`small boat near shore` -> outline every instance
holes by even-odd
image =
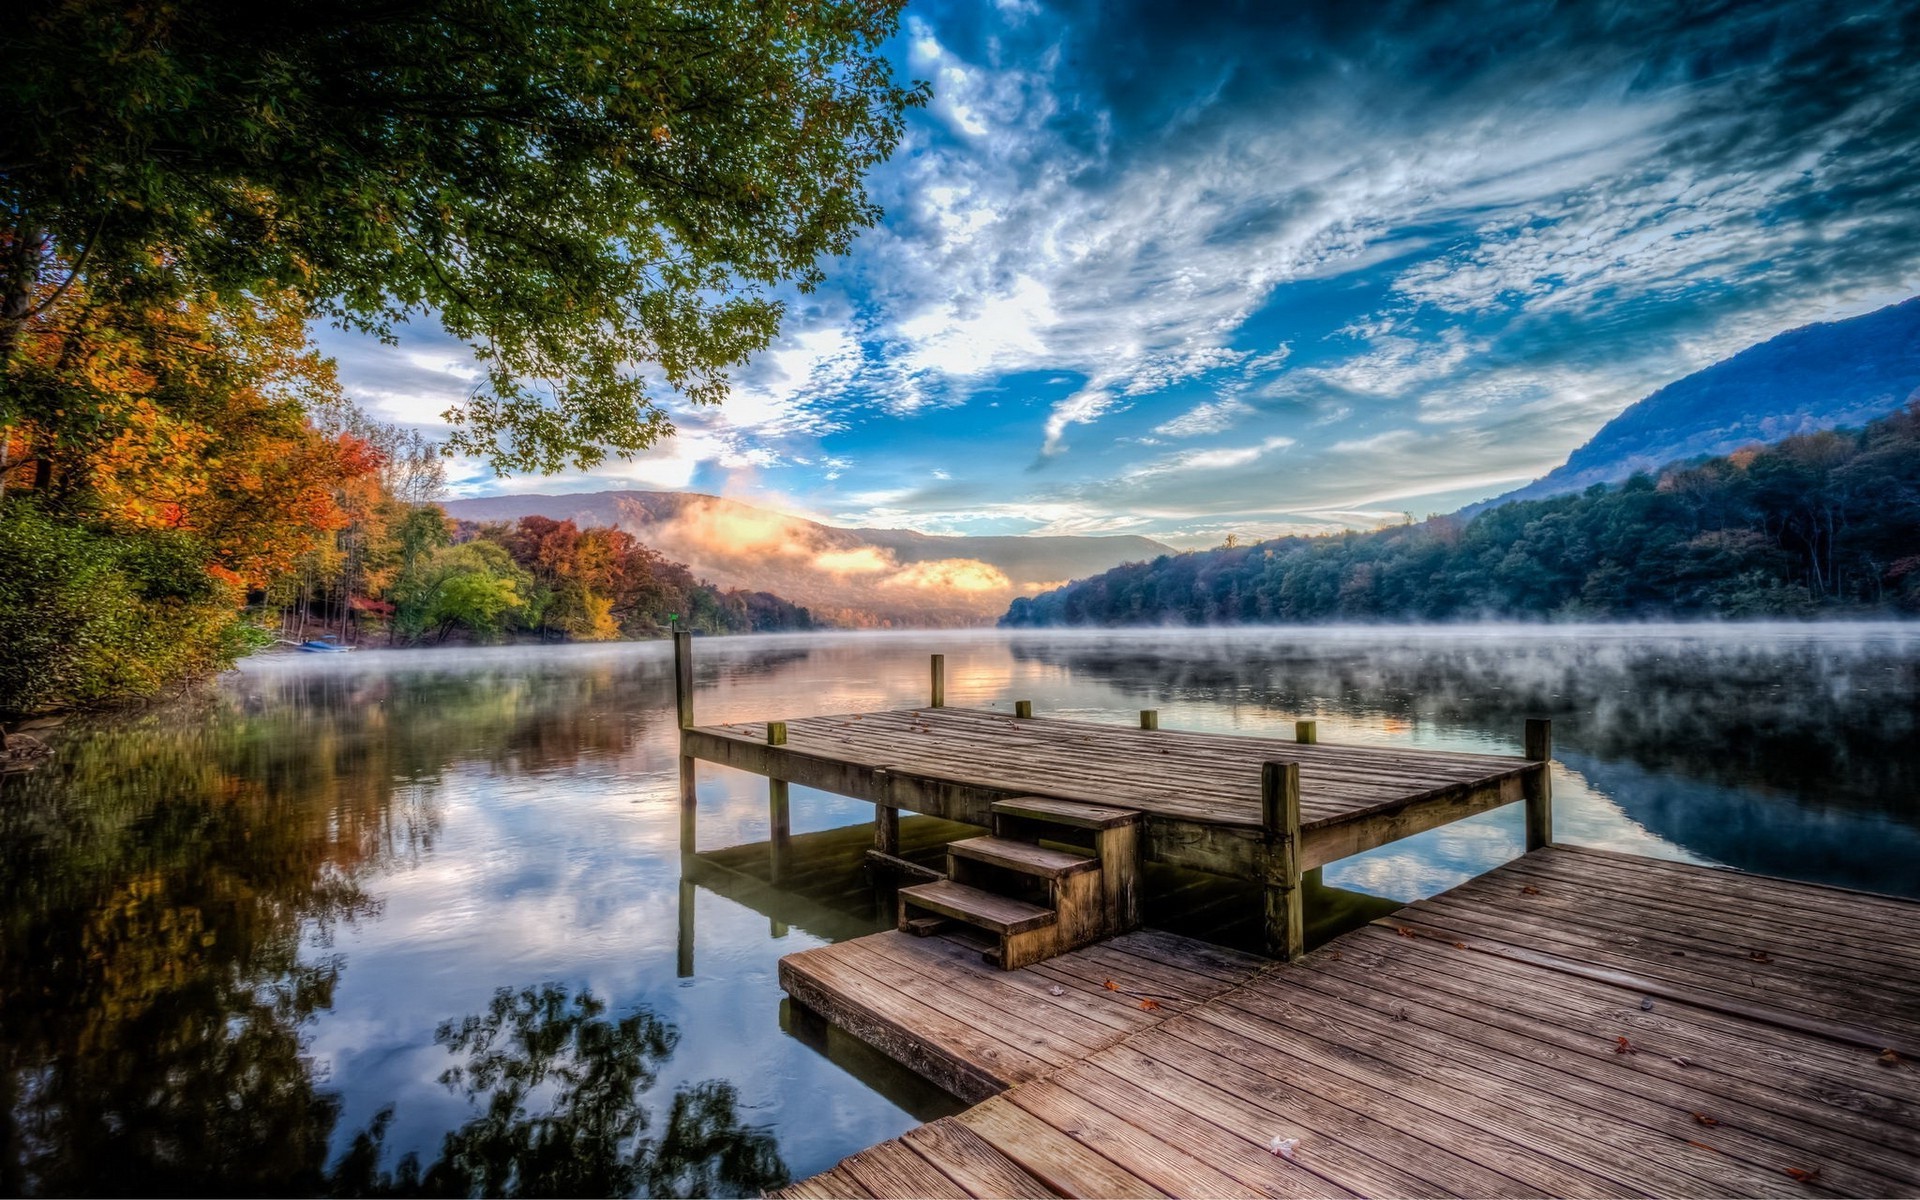
[[[299,644],[296,649],[305,652],[326,653],[350,652],[354,647],[340,643],[336,635],[327,635],[316,639],[312,639]]]

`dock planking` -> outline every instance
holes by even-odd
[[[783,744],[768,744],[767,722],[691,727],[682,736],[688,756],[895,807],[985,826],[992,801],[1033,796],[1126,808],[1148,814],[1149,858],[1248,878],[1256,873],[1263,822],[1262,763],[1281,759],[1299,764],[1303,870],[1496,806],[1522,800],[1527,778],[1544,765],[1521,757],[1349,745],[1129,727],[1049,718],[1017,718],[992,710],[930,708],[789,719]]]
[[[968,1042],[945,1051],[998,1085],[984,1103],[893,1142],[872,1171],[859,1155],[785,1195],[1726,1195],[1910,1195],[1920,1191],[1920,904],[1709,868],[1558,846],[1543,848],[1439,896],[1412,905],[1287,963],[1267,965],[1154,933],[1130,935],[1015,973],[969,969],[964,946],[878,935],[951,960],[943,982],[914,1001],[930,1012],[1012,1039],[976,1049],[1020,1049],[1024,1062],[967,1063]],[[1144,1013],[1105,982],[1129,991],[1185,997]],[[1061,1010],[1013,1022],[1001,1016],[1046,997]],[[1062,1005],[1042,981],[1077,984]],[[922,1037],[903,1008],[897,1038]],[[869,1002],[879,975],[851,981]],[[1024,1027],[1049,1035],[1016,1048]]]
[[[921,937],[890,931],[789,955],[780,964],[781,985],[797,1001],[911,1067],[964,1100],[979,1101],[1017,1083],[1038,1078],[1236,985],[1270,964],[1265,959],[1150,930],[1140,930],[1012,972],[985,965],[976,942],[949,934]]]

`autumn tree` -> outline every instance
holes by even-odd
[[[424,312],[475,347],[487,380],[455,414],[454,446],[506,468],[547,470],[640,450],[670,430],[651,378],[699,404],[723,397],[727,367],[772,340],[782,313],[779,286],[814,287],[823,262],[879,217],[863,178],[898,142],[905,107],[924,101],[925,88],[899,86],[878,47],[895,29],[902,0],[720,0],[692,7],[663,0],[299,0],[267,5],[227,0],[132,6],[113,0],[70,0],[36,7],[0,25],[0,279],[0,371],[36,315],[71,302],[78,287],[150,300],[292,292],[309,313],[382,337]],[[0,396],[0,428],[15,418]]]

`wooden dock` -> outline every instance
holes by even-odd
[[[1103,850],[1095,846],[1111,912],[1121,929],[1136,923],[1141,906],[1134,885],[1145,864],[1162,864],[1257,882],[1263,890],[1264,949],[1283,960],[1305,949],[1302,876],[1325,864],[1506,804],[1526,802],[1528,849],[1551,843],[1550,726],[1546,720],[1527,721],[1522,756],[1471,754],[1359,745],[1321,745],[1313,720],[1296,721],[1294,740],[1161,730],[1157,711],[1141,711],[1137,727],[1036,717],[1030,701],[1014,701],[1011,712],[946,707],[944,657],[932,655],[929,703],[924,708],[712,725],[693,720],[693,639],[681,633],[675,639],[681,746],[682,852],[694,856],[697,765],[702,760],[769,778],[770,876],[779,883],[791,852],[790,788],[794,783],[875,804],[874,859],[920,878],[916,865],[899,861],[897,826],[901,810],[999,830],[1010,804],[1079,805],[1112,810],[1129,827]],[[1013,965],[1047,939],[1020,941],[1017,921],[1002,922],[1003,953]],[[1054,836],[1028,824],[1025,840],[1036,843]],[[1062,930],[1074,923],[1069,910],[1057,912]]]
[[[897,1057],[916,1046],[991,1099],[856,1155],[781,1194],[798,1197],[852,1196],[1909,1195],[1920,1193],[1920,904],[1731,872],[1552,846],[1264,971],[1244,957],[1199,957],[1187,941],[1140,933],[1016,972],[994,971],[963,951],[890,933],[789,958],[782,973],[821,1006],[881,1013]],[[924,954],[933,967],[911,967],[899,954]]]
[[[1140,930],[1012,971],[1000,972],[983,964],[978,943],[956,933],[919,938],[895,930],[789,955],[780,962],[780,983],[795,1001],[857,1036],[965,1101],[981,1101],[1013,1085],[1037,1079],[1222,993],[1268,967],[1270,960],[1151,930]]]

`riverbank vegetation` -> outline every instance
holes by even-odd
[[[1002,626],[1458,620],[1515,618],[1802,617],[1826,614],[1920,613],[1920,404],[1859,429],[1816,433],[1718,458],[1672,465],[1659,472],[1553,499],[1509,503],[1468,518],[1438,517],[1416,525],[1328,537],[1295,537],[1160,558],[1125,566],[1010,605]]]

